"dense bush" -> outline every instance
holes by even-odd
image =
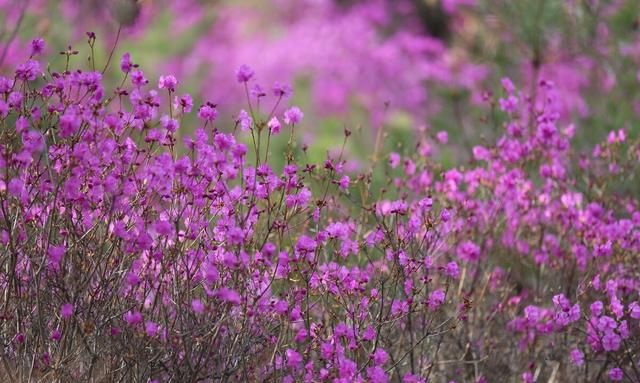
[[[12,77],[0,77],[0,131],[2,179],[0,183],[0,255],[2,370],[9,381],[256,381],[413,382],[434,381],[481,382],[516,381],[639,381],[640,214],[636,193],[625,192],[636,173],[640,146],[624,129],[612,131],[590,154],[580,153],[572,145],[575,127],[559,120],[562,101],[552,82],[541,79],[534,86],[535,98],[503,78],[500,96],[485,95],[500,136],[494,143],[474,146],[470,163],[445,170],[431,154],[448,141],[446,133],[421,132],[415,145],[399,153],[383,151],[384,130],[377,130],[371,160],[361,174],[346,173],[343,153],[352,133],[345,128],[341,152],[329,154],[323,163],[309,163],[295,133],[305,122],[303,112],[295,105],[278,114],[275,105],[285,105],[291,92],[286,85],[256,93],[253,69],[242,65],[236,72],[237,85],[246,95],[246,108],[234,116],[235,124],[221,126],[215,103],[194,106],[191,95],[181,93],[177,78],[168,74],[150,83],[128,53],[120,59],[121,79],[114,88],[102,81],[103,68],[89,52],[89,70],[77,70],[77,50],[65,50],[66,68],[44,70],[37,58],[45,42],[34,39],[31,57],[18,65]],[[177,140],[188,114],[198,115],[194,134]],[[286,151],[272,153],[271,139],[281,135],[288,137]],[[372,183],[374,174],[384,174],[384,187]]]

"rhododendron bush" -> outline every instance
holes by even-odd
[[[640,209],[637,179],[640,145],[633,118],[619,123],[619,114],[593,116],[602,105],[583,109],[599,94],[583,92],[583,83],[534,61],[516,67],[528,75],[504,77],[491,73],[487,92],[479,86],[481,67],[468,61],[450,66],[444,38],[418,38],[411,23],[379,50],[397,58],[407,49],[417,55],[390,63],[383,59],[351,78],[347,62],[330,62],[332,70],[346,76],[336,83],[324,83],[318,57],[291,58],[291,67],[282,68],[254,53],[260,48],[235,42],[209,49],[203,39],[192,56],[208,58],[199,64],[234,65],[227,75],[211,71],[196,92],[189,92],[189,62],[156,64],[162,69],[141,66],[142,52],[117,53],[119,37],[108,41],[106,54],[99,53],[100,34],[86,32],[84,43],[61,48],[38,37],[13,49],[0,71],[0,381],[21,382],[513,382],[640,382]],[[475,109],[457,109],[452,127],[411,129],[407,140],[396,140],[392,126],[383,123],[364,131],[346,122],[321,161],[309,154],[316,142],[304,143],[304,131],[322,128],[297,98],[298,87],[288,85],[299,69],[318,74],[314,107],[354,107],[346,99],[353,95],[375,96],[380,91],[420,119],[435,116],[422,106],[433,96],[416,91],[424,79],[476,94]],[[362,31],[381,21],[375,11],[384,1],[345,12],[327,31]],[[469,148],[449,164],[441,157],[467,123],[491,128],[489,137],[464,136]],[[291,8],[294,28],[323,25],[326,14]],[[454,19],[475,0],[442,1],[443,10]],[[579,77],[604,74],[595,61],[567,71]],[[595,85],[603,102],[628,103],[611,84],[610,93]],[[357,167],[351,166],[349,149],[357,144],[365,147],[368,154]],[[592,121],[606,121],[604,134],[584,130]],[[314,37],[343,49],[343,37]],[[364,103],[368,118],[378,120],[375,102]],[[287,52],[286,40],[275,40],[270,49]],[[225,11],[249,24],[253,15]],[[576,62],[564,57],[553,65],[566,68]],[[628,45],[624,54],[635,61],[635,48]],[[365,48],[358,57],[368,62],[370,53]],[[471,75],[472,81],[461,80],[459,70]],[[420,71],[436,67],[444,70],[435,74]],[[403,69],[407,75],[388,87]],[[379,84],[358,75],[380,77]],[[404,5],[392,11],[408,15]],[[556,46],[540,51],[552,55]],[[389,63],[389,72],[376,72]]]

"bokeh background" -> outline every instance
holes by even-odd
[[[640,3],[636,0],[302,0],[253,0],[233,1],[211,0],[0,0],[0,73],[6,73],[29,56],[31,38],[42,37],[48,42],[46,58],[53,71],[63,69],[65,56],[56,54],[71,45],[80,52],[76,59],[88,61],[87,31],[97,33],[95,52],[98,62],[106,62],[114,45],[113,60],[105,76],[115,87],[122,77],[118,63],[122,54],[128,51],[153,83],[162,74],[173,74],[180,80],[180,92],[189,92],[197,104],[209,101],[217,104],[223,121],[232,122],[240,109],[248,107],[243,87],[236,82],[234,72],[243,63],[256,70],[256,83],[268,93],[275,83],[290,85],[294,90],[292,98],[278,106],[299,105],[306,115],[298,139],[309,146],[307,155],[317,162],[341,145],[345,127],[355,132],[346,149],[350,167],[357,171],[369,157],[378,130],[384,127],[385,151],[427,150],[433,152],[445,167],[468,160],[471,145],[493,140],[503,128],[497,100],[501,94],[500,78],[509,77],[531,97],[537,97],[534,84],[542,80],[555,82],[561,120],[576,127],[576,143],[585,147],[601,140],[611,129],[637,130],[640,107]],[[434,136],[441,131],[449,133],[446,149]],[[286,145],[286,139],[274,143],[274,152]],[[188,134],[190,123],[185,123],[181,134]]]

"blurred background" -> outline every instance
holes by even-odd
[[[65,56],[58,54],[70,45],[79,51],[75,64],[89,68],[87,31],[97,34],[95,52],[98,62],[106,62],[114,45],[113,60],[104,80],[115,88],[123,78],[118,65],[123,53],[131,52],[133,61],[139,64],[153,85],[161,74],[174,74],[180,82],[179,93],[191,93],[195,105],[209,101],[217,105],[223,121],[232,122],[240,109],[248,107],[244,89],[235,79],[235,71],[242,63],[254,68],[256,75],[252,90],[267,93],[263,109],[267,115],[276,98],[270,95],[274,84],[289,84],[294,91],[291,98],[277,106],[280,111],[289,105],[299,105],[306,115],[298,138],[301,144],[311,144],[307,153],[311,161],[319,161],[341,146],[345,127],[355,132],[347,147],[348,165],[357,171],[370,156],[378,130],[384,127],[385,151],[407,152],[419,149],[437,156],[445,167],[468,160],[469,147],[493,140],[501,134],[503,119],[496,100],[503,95],[499,79],[509,76],[526,97],[536,98],[535,85],[541,80],[554,82],[561,107],[558,112],[564,124],[575,123],[577,144],[585,147],[602,140],[610,129],[637,130],[640,107],[640,2],[636,0],[258,0],[231,1],[215,0],[0,0],[0,75],[6,75],[29,57],[31,38],[42,37],[48,42],[42,59],[54,70],[63,70]],[[437,132],[447,131],[449,144],[445,148],[435,137]],[[195,124],[183,123],[182,134],[188,134]],[[274,151],[284,147],[286,138],[274,143]]]

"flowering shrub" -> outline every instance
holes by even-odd
[[[172,74],[151,82],[129,53],[120,58],[121,79],[113,89],[103,82],[101,69],[74,69],[77,51],[67,49],[65,69],[45,71],[37,59],[44,42],[35,40],[30,58],[17,65],[12,77],[0,77],[0,229],[2,374],[12,381],[329,381],[333,382],[520,381],[639,381],[639,294],[640,210],[632,190],[640,146],[624,129],[612,131],[591,153],[581,153],[571,146],[576,127],[560,120],[561,101],[553,83],[542,79],[535,84],[535,97],[503,78],[501,95],[487,99],[505,121],[495,119],[501,133],[494,143],[474,146],[470,164],[446,169],[433,156],[433,149],[448,141],[445,133],[421,133],[415,146],[387,154],[382,151],[380,130],[368,170],[359,175],[345,172],[344,148],[352,133],[345,128],[341,151],[318,163],[309,163],[295,133],[306,122],[303,110],[290,105],[280,114],[275,105],[286,104],[290,89],[278,86],[271,92],[251,92],[257,83],[253,69],[243,65],[236,71],[236,86],[246,94],[246,107],[234,116],[235,124],[221,125],[215,103],[196,105]],[[193,134],[177,139],[191,113],[199,118]],[[271,141],[281,134],[288,138],[285,152],[270,152]],[[383,188],[373,186],[374,171],[387,175]]]

